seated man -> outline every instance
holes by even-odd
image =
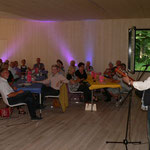
[[[7,72],[9,72],[9,75],[7,81],[8,82],[10,86],[12,86],[14,82],[14,78],[10,70],[7,69],[9,68],[9,65],[7,63],[3,63],[3,65],[2,69],[5,69],[9,71]]]
[[[7,80],[9,76],[9,73],[7,69],[1,69],[0,72],[0,93],[3,93],[8,100],[8,102],[11,106],[12,105],[20,103],[25,103],[27,104],[31,119],[32,120],[38,120],[42,119],[38,117],[36,115],[35,109],[36,111],[36,105],[33,97],[31,93],[29,92],[25,92],[22,90],[15,92],[8,83]]]
[[[34,65],[33,69],[39,68],[37,69],[41,70],[45,70],[44,64],[39,61],[41,61],[40,58],[38,58],[36,59],[37,63],[35,64]]]
[[[52,73],[48,79],[41,81],[32,81],[35,83],[42,83],[46,85],[43,85],[41,92],[42,96],[42,103],[43,105],[44,97],[47,95],[52,95],[56,96],[59,95],[59,91],[61,86],[63,83],[67,83],[69,82],[63,75],[58,73],[58,66],[56,65],[52,65],[51,70]]]
[[[15,66],[15,62],[11,62],[9,67],[8,70],[10,70],[13,76],[15,81],[17,81],[20,77],[20,73],[16,71]],[[6,62],[6,64],[7,64],[7,63]]]

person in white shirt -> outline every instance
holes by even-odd
[[[52,65],[51,69],[51,73],[52,73],[48,79],[41,81],[32,81],[35,83],[43,83],[44,85],[43,84],[41,92],[42,98],[42,104],[43,106],[44,97],[47,95],[51,95],[55,96],[59,95],[59,91],[61,86],[63,83],[67,83],[69,82],[63,75],[58,73],[58,66],[56,65]]]
[[[6,69],[1,69],[0,72],[0,91],[1,95],[3,93],[4,96],[8,99],[8,103],[11,105],[17,104],[20,103],[25,103],[27,104],[31,119],[32,120],[38,120],[42,119],[40,118],[37,116],[36,115],[36,111],[35,113],[36,108],[36,104],[34,99],[31,93],[31,92],[26,91],[25,93],[23,90],[20,90],[15,92],[13,88],[8,84],[7,80],[9,76],[9,71]]]
[[[136,89],[142,91],[150,89],[150,77],[149,77],[144,81],[134,81],[130,80],[128,76],[124,77],[123,76],[123,81],[127,83],[128,85],[132,86]],[[148,106],[148,132],[149,146],[149,150],[150,148],[150,106]],[[149,99],[150,101],[150,96]]]

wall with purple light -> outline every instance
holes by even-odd
[[[56,21],[58,22],[50,21],[39,21],[18,19],[2,18],[0,21],[0,57],[4,60],[8,59],[11,60],[17,60],[19,61],[24,58],[27,60],[27,64],[32,67],[37,57],[40,57],[42,61],[46,64],[46,68],[50,68],[51,65],[55,63],[57,59],[61,59],[63,61],[66,68],[68,67],[70,61],[74,59],[77,63],[81,61],[85,62],[90,60],[96,71],[101,71],[103,72],[109,62],[110,61],[114,62],[119,59],[120,59],[127,64],[128,44],[128,29],[133,25],[144,28],[150,28],[150,19],[132,19],[132,21],[128,19],[120,20],[94,20],[72,21]]]
[[[13,60],[17,60],[19,61],[24,58],[27,59],[28,65],[32,66],[34,64],[36,57],[41,57],[42,61],[46,64],[48,68],[55,63],[57,59],[61,59],[67,67],[71,60],[75,60],[77,64],[80,60],[84,62],[88,60],[92,62],[93,52],[93,40],[94,38],[92,34],[92,27],[89,31],[87,24],[89,23],[85,21],[69,22],[40,21],[24,20],[14,20],[9,19],[9,24],[4,23],[3,28],[0,28],[1,32],[6,32],[7,36],[7,44],[5,49],[1,49],[0,57],[5,61],[6,59]]]

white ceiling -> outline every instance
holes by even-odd
[[[59,20],[73,20],[94,19],[114,19],[135,18],[150,18],[150,0],[0,0],[0,10],[1,12],[5,12],[7,14],[20,16],[24,18],[39,20],[50,20],[54,21]]]

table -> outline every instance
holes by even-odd
[[[31,83],[31,85],[25,86],[23,86],[23,83],[26,83],[26,80],[24,79],[19,79],[18,81],[14,83],[14,86],[17,87],[17,91],[21,90],[26,91],[30,91],[31,93],[35,93],[39,94],[39,102],[41,106],[41,92],[42,84],[40,83]],[[40,117],[42,117],[42,111],[40,107]]]
[[[26,91],[30,91],[31,93],[35,93],[39,94],[39,102],[41,106],[41,92],[42,84],[40,83],[33,83],[29,86],[21,86],[20,87],[21,83],[26,83],[26,80],[25,79],[21,80],[23,79],[19,79],[18,81],[14,83],[14,86],[16,86],[18,91],[21,90]],[[60,89],[59,99],[62,109],[63,112],[65,112],[67,107],[68,107],[68,94],[66,84],[63,84]],[[40,118],[42,114],[42,111],[40,108]],[[38,80],[40,80],[39,78]]]
[[[89,89],[91,90],[92,94],[91,98],[91,102],[92,106],[91,107],[91,111],[93,111],[93,90],[104,88],[121,88],[121,85],[117,83],[113,82],[109,79],[108,78],[104,78],[104,82],[102,82],[100,83],[97,78],[96,81],[93,80],[91,75],[88,75],[87,80],[86,78],[86,83],[87,81],[90,85]]]

